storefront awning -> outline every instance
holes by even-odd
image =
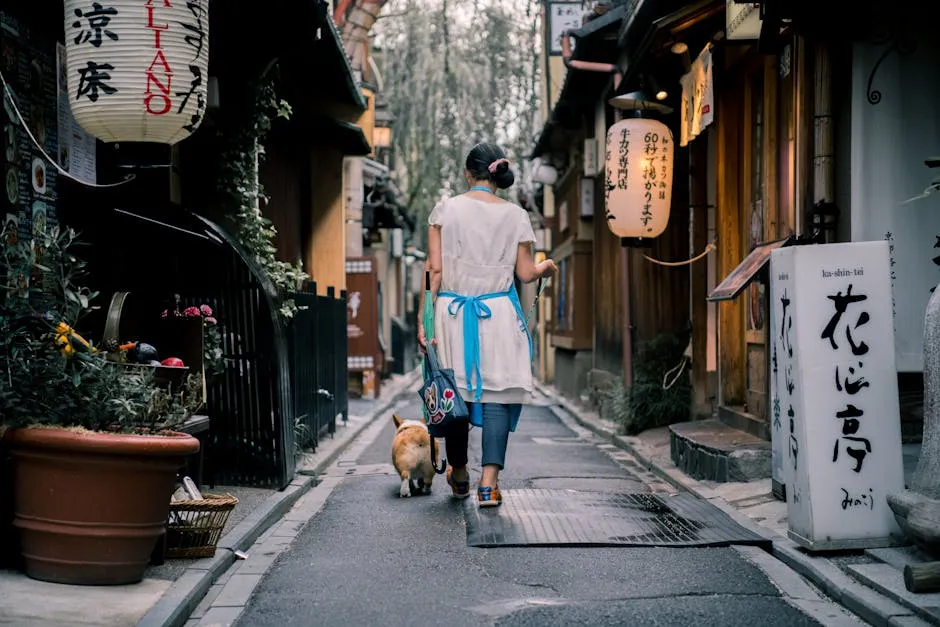
[[[354,124],[325,115],[312,115],[309,119],[297,120],[298,125],[302,131],[310,134],[311,140],[315,146],[326,146],[335,148],[347,156],[364,156],[370,154],[372,150],[361,128]]]
[[[322,0],[269,0],[262,11],[230,10],[221,8],[221,2],[214,2],[210,29],[213,37],[212,52],[213,73],[234,81],[251,79],[264,72],[279,79],[278,95],[288,101],[299,114],[307,103],[329,102],[351,107],[357,111],[364,111],[368,104],[358,85],[340,35],[328,14],[327,3]]]
[[[328,31],[327,36],[329,37],[332,50],[337,57],[343,68],[343,81],[345,94],[349,104],[353,104],[362,110],[368,109],[368,103],[357,83],[349,58],[345,52],[341,36],[332,20],[327,19],[328,26],[322,30]]]
[[[608,11],[603,15],[586,23],[582,28],[572,31],[571,34],[577,41],[602,30],[607,27],[613,25],[619,25],[620,21],[626,16],[627,12],[626,6],[622,5]]]
[[[365,158],[363,161],[363,184],[367,186],[372,187],[379,178],[388,178],[389,174],[389,168],[383,164],[371,159]]]
[[[635,9],[624,21],[619,36],[619,43],[624,53],[625,65],[621,91],[632,89],[631,84],[638,74],[649,55],[655,55],[677,41],[687,43],[691,49],[698,49],[715,34],[707,29],[724,30],[724,20],[725,0],[701,0],[691,3],[681,0],[669,0],[656,3],[640,0]]]

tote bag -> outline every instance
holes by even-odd
[[[441,369],[433,344],[429,340],[425,360],[425,375],[424,382],[419,392],[425,411],[429,431],[432,437],[442,437],[447,425],[456,420],[467,420],[469,416],[469,411],[465,402],[458,392],[453,369]]]

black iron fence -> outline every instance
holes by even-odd
[[[225,371],[209,380],[207,411],[210,418],[210,439],[206,450],[207,476],[213,483],[282,487],[294,474],[293,442],[288,360],[283,358],[288,344],[272,298],[255,274],[236,254],[220,255],[215,275],[219,280],[215,288],[182,293],[185,305],[209,304],[218,315]]]
[[[291,355],[291,381],[293,392],[296,447],[315,450],[321,439],[335,433],[337,420],[346,421],[348,413],[346,377],[347,365],[346,313],[346,291],[337,296],[333,287],[329,287],[326,296],[317,295],[316,283],[309,283],[302,292],[291,295],[300,309],[291,321],[288,338]]]
[[[207,380],[209,433],[200,437],[204,445],[204,478],[213,484],[284,488],[294,477],[300,450],[315,446],[335,431],[337,418],[347,418],[345,294],[317,296],[313,284],[292,296],[302,308],[292,321],[285,322],[278,313],[278,299],[264,274],[223,228],[193,214],[175,218],[171,226],[115,213],[106,221],[98,221],[90,212],[85,223],[75,219],[86,243],[79,255],[90,263],[89,284],[107,298],[115,291],[132,292],[122,320],[122,339],[146,339],[148,324],[157,319],[174,294],[180,294],[182,306],[208,305],[215,311],[226,366],[224,372]],[[103,310],[83,321],[82,332],[94,340],[104,325]],[[159,241],[161,249],[173,254],[158,255],[141,250],[140,241]]]

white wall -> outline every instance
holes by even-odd
[[[940,193],[906,205],[902,202],[922,192],[933,177],[940,176],[940,169],[930,170],[923,164],[926,157],[940,154],[940,38],[933,33],[930,21],[914,17],[908,26],[913,31],[917,46],[912,54],[902,56],[893,51],[884,60],[873,77],[872,88],[881,92],[881,102],[870,104],[868,86],[872,70],[887,45],[855,44],[853,51],[852,71],[851,162],[851,236],[853,241],[883,240],[893,236],[895,329],[898,370],[904,372],[922,371],[923,329],[924,313],[931,289],[940,281],[940,266],[932,261],[940,252]]]

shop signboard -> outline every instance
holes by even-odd
[[[789,537],[809,550],[834,550],[886,546],[896,543],[899,531],[885,496],[904,489],[897,376],[892,315],[889,245],[884,241],[837,244],[784,247],[771,252],[771,285],[776,363],[777,395],[780,405],[780,428],[773,430],[785,454]]]

